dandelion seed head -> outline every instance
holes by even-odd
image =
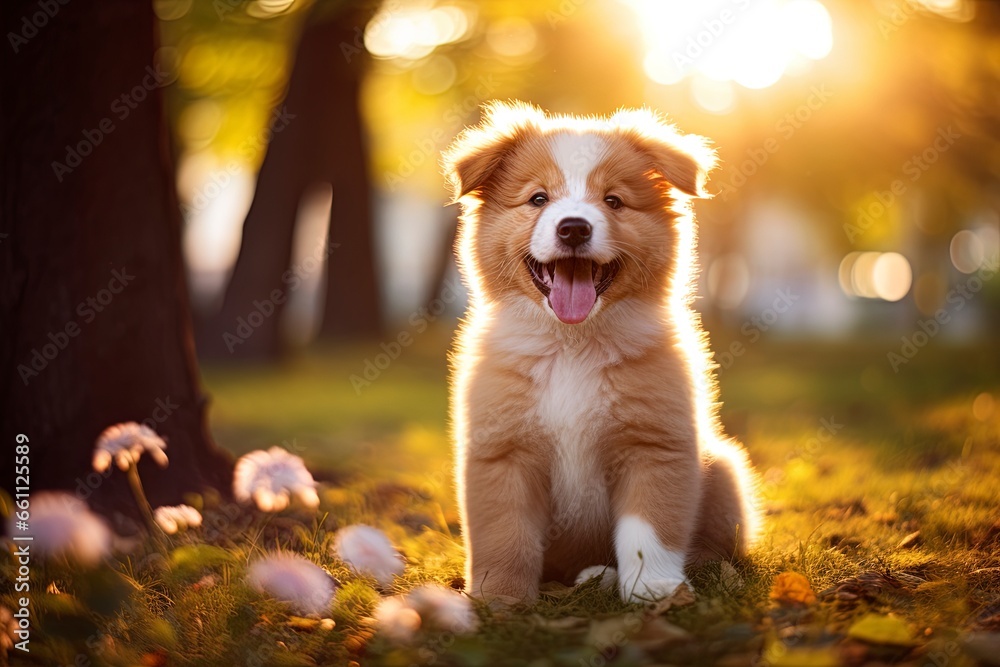
[[[202,524],[202,515],[195,508],[185,504],[174,506],[160,506],[154,512],[154,519],[159,527],[167,534],[174,534],[181,530],[197,527]]]
[[[160,467],[167,467],[168,459],[165,451],[167,444],[153,429],[135,422],[125,422],[108,427],[101,433],[96,442],[92,460],[92,467],[97,472],[104,473],[113,462],[122,470],[126,470],[130,467],[137,464],[143,453],[148,453]]]
[[[308,615],[323,615],[329,610],[336,588],[336,582],[325,570],[300,555],[287,553],[275,553],[262,558],[253,563],[248,570],[247,581],[255,589],[290,605],[296,612]]]
[[[374,527],[363,525],[353,525],[341,529],[337,532],[334,548],[336,555],[356,572],[374,577],[380,585],[386,586],[392,583],[394,576],[401,574],[405,568],[403,559],[384,532]]]
[[[29,531],[15,530],[15,516],[9,516],[7,530],[9,535],[29,535],[33,537],[32,548],[39,553],[52,558],[63,558],[86,565],[96,565],[111,549],[112,534],[102,518],[91,512],[87,504],[70,494],[64,492],[42,491],[32,494],[30,509]]]
[[[276,512],[283,510],[289,505],[292,499],[296,499],[304,506],[311,509],[318,507],[319,499],[316,489],[316,483],[300,457],[294,455],[279,447],[275,446],[267,450],[257,450],[244,455],[237,461],[234,473],[233,488],[235,497],[242,502],[248,502],[252,500],[261,511]]]

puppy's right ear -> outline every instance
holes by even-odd
[[[456,202],[467,195],[473,194],[481,200],[483,188],[491,176],[502,163],[505,156],[516,146],[527,129],[538,125],[544,118],[544,113],[536,107],[520,102],[491,101],[483,105],[482,120],[478,125],[466,128],[456,138],[442,156],[442,165],[452,192],[452,202]]]

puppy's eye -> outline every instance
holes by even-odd
[[[623,201],[618,196],[610,195],[604,198],[604,202],[612,209],[620,209],[623,205]]]
[[[540,207],[547,203],[549,200],[547,194],[540,192],[533,195],[532,196],[529,201],[533,206]]]

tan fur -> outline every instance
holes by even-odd
[[[470,594],[490,598],[532,600],[544,578],[570,582],[586,566],[615,563],[614,530],[620,516],[637,515],[653,526],[664,548],[686,554],[688,562],[742,556],[756,533],[757,519],[751,470],[742,446],[724,437],[717,419],[714,374],[698,319],[689,306],[694,269],[694,221],[681,193],[698,194],[715,157],[702,138],[681,135],[650,111],[623,111],[609,118],[552,117],[528,105],[493,103],[485,108],[483,124],[463,132],[444,157],[445,170],[462,209],[458,252],[460,267],[470,290],[470,306],[452,354],[452,415],[456,441],[458,487],[468,559],[467,584]],[[540,210],[525,203],[540,189],[556,200],[566,194],[564,174],[552,154],[552,136],[597,134],[607,147],[586,177],[586,198],[600,204],[610,192],[622,198],[627,206],[608,213],[609,236],[623,268],[583,323],[572,325],[558,322],[533,284],[524,261]]]

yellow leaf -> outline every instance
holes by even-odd
[[[320,625],[320,620],[296,616],[290,616],[285,625],[297,630],[312,630],[316,628]]]
[[[858,620],[849,628],[847,636],[854,639],[868,643],[897,646],[912,646],[916,644],[911,631],[905,622],[897,617],[869,613]]]
[[[842,663],[835,654],[828,648],[802,649],[789,649],[779,641],[769,646],[762,656],[764,663],[774,667],[839,667]]]
[[[778,575],[771,587],[770,599],[782,604],[789,604],[810,605],[816,602],[816,596],[808,581],[803,575],[793,572],[785,572]]]

